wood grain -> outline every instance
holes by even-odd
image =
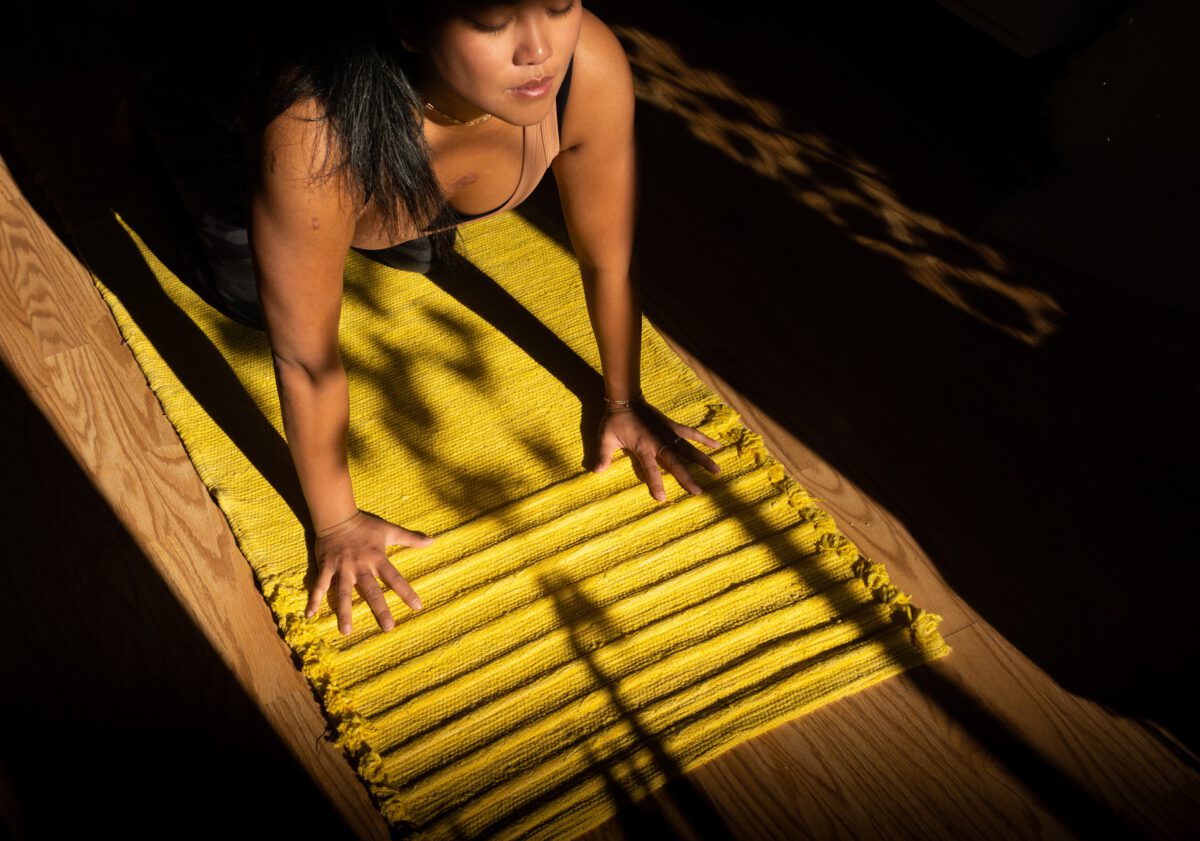
[[[995,191],[1003,143],[978,130],[963,144],[964,118],[981,119],[955,85],[901,54],[905,41],[867,16],[848,25],[832,10],[797,28],[748,17],[738,38],[761,47],[750,64],[728,51],[728,22],[689,9],[687,56],[706,92],[688,99],[692,112],[639,104],[645,183],[641,247],[647,313],[678,354],[758,431],[793,476],[823,500],[843,531],[922,606],[940,614],[952,654],[746,742],[621,813],[585,838],[1035,838],[1192,836],[1200,811],[1195,692],[1180,683],[1194,631],[1186,569],[1194,504],[1178,477],[1192,475],[1198,345],[1195,322],[970,232]],[[26,58],[39,72],[5,76],[0,105],[0,347],[6,434],[0,442],[15,499],[3,509],[9,580],[0,592],[8,668],[19,688],[2,699],[17,735],[0,746],[0,815],[18,839],[74,827],[160,828],[186,814],[198,830],[257,829],[303,837],[385,838],[388,832],[357,776],[328,740],[320,708],[276,628],[232,537],[118,333],[83,264],[109,206],[156,210],[145,169],[122,169],[105,151],[117,95],[105,65],[57,67],[48,48]],[[677,7],[621,5],[616,24],[677,37]],[[78,759],[77,819],[63,811],[62,756]],[[734,141],[719,149],[694,130],[706,118]],[[552,183],[530,205],[555,209]],[[103,761],[117,751],[129,761],[118,775]],[[1053,320],[1037,321],[1047,299],[1063,309]],[[770,154],[748,167],[755,137]]]
[[[100,496],[95,502],[47,490],[27,514],[41,531],[60,532],[77,510],[102,501],[107,528],[125,536],[97,559],[90,536],[80,533],[59,553],[80,563],[121,562],[133,591],[108,581],[108,588],[82,591],[75,597],[85,611],[89,600],[114,600],[126,624],[92,629],[90,645],[104,650],[132,637],[164,669],[184,669],[199,662],[223,678],[192,689],[216,709],[214,726],[230,728],[207,736],[219,745],[234,741],[236,734],[251,731],[250,741],[271,744],[274,765],[287,762],[320,785],[329,815],[314,806],[311,820],[287,809],[264,812],[272,827],[287,825],[273,813],[296,814],[298,833],[322,824],[335,825],[359,838],[387,838],[386,826],[359,779],[325,734],[327,724],[316,698],[282,638],[223,517],[200,480],[86,271],[21,197],[0,204],[0,309],[3,313],[0,349],[14,382],[32,401],[28,423],[45,426],[78,472],[75,483]],[[117,677],[92,687],[115,695],[96,703],[115,722],[132,715],[126,683]],[[48,579],[43,599],[24,597],[20,613],[31,623],[57,612],[53,582]],[[89,728],[79,728],[78,744],[62,744],[62,752],[87,751],[98,737]],[[225,793],[230,805],[246,800],[244,808],[259,809],[258,794],[250,790]],[[14,460],[31,459],[30,469],[40,469],[45,452],[24,450]],[[196,791],[159,792],[161,800],[193,801]],[[34,828],[51,816],[24,814],[24,825]],[[170,696],[174,704],[190,706],[197,700]],[[205,777],[207,795],[222,791]],[[20,196],[10,179],[0,188]],[[57,565],[42,572],[72,575]],[[54,650],[41,653],[56,667]],[[174,605],[175,614],[162,614],[164,604]]]

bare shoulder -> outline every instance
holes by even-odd
[[[619,70],[628,71],[629,63],[623,46],[614,31],[594,13],[587,9],[583,9],[580,34],[575,53],[576,58],[582,58],[609,70]]]
[[[568,151],[591,139],[612,137],[612,126],[631,126],[635,99],[632,70],[623,45],[610,27],[588,9],[583,9],[579,38],[574,52],[571,85],[563,118],[563,131],[560,138],[560,150]]]
[[[330,212],[337,208],[342,213],[355,214],[356,205],[344,178],[322,178],[338,163],[338,153],[332,145],[323,107],[314,97],[299,99],[264,128],[260,144],[259,183],[265,198],[287,194],[307,196],[309,201],[321,202]]]
[[[250,207],[250,242],[255,263],[260,301],[275,359],[304,366],[308,371],[328,370],[339,353],[337,340],[344,265],[356,227],[357,209],[340,175],[328,178],[315,177],[325,173],[329,139],[325,121],[319,120],[324,111],[315,101],[306,100],[295,103],[264,128],[258,162],[261,177],[252,192]]]
[[[252,228],[260,240],[268,231],[294,248],[298,242],[344,259],[363,211],[345,172],[333,172],[340,159],[324,116],[324,107],[313,98],[299,99],[271,121],[263,130],[257,161],[258,173],[252,193]]]

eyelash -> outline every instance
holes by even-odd
[[[487,27],[474,21],[469,22],[480,31],[492,34],[496,34],[504,30],[507,26],[507,21],[504,25],[497,27]],[[574,10],[576,4],[573,0],[570,4],[561,10],[549,9],[548,12],[551,17],[562,17],[567,15]]]

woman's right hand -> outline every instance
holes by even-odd
[[[306,616],[313,617],[318,611],[323,598],[336,578],[336,611],[341,632],[348,636],[352,630],[351,615],[353,587],[357,585],[383,630],[392,630],[394,622],[377,579],[382,579],[414,610],[421,610],[421,601],[413,589],[386,557],[386,546],[398,545],[419,548],[430,545],[434,539],[420,532],[409,530],[360,510],[349,520],[318,534],[314,547],[314,554],[321,570],[310,596]]]

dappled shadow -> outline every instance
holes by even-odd
[[[735,21],[709,7],[688,7],[689,36],[678,36],[679,4],[643,6],[611,2],[600,12],[621,35],[637,76],[643,191],[639,238],[647,314],[656,324],[904,524],[965,602],[1065,687],[1130,715],[1152,717],[1195,747],[1194,692],[1179,689],[1173,652],[1148,649],[1127,629],[1141,625],[1149,608],[1168,637],[1190,633],[1185,591],[1163,584],[1171,559],[1187,553],[1182,525],[1196,519],[1198,505],[1189,478],[1200,464],[1194,431],[1200,420],[1199,354],[1194,319],[1091,281],[974,230],[988,203],[1056,164],[1047,139],[1038,144],[1038,92],[1069,67],[1070,50],[1023,63],[941,10],[890,10],[870,1],[850,10],[745,11]],[[753,63],[726,48],[731,41],[755,46]],[[1152,570],[1145,566],[1144,542],[1156,545]],[[1019,132],[1021,153],[1002,144]]]
[[[854,87],[829,72],[824,100],[803,100],[785,84],[805,75],[793,68],[773,87],[769,60],[759,67],[754,97],[737,87],[745,70],[713,47],[719,34],[702,25],[690,47],[623,32],[632,56],[660,58],[677,49],[681,62],[634,62],[641,86],[662,73],[651,97],[642,89],[643,161],[650,164],[639,243],[646,277],[646,311],[654,321],[902,521],[968,603],[1064,685],[1134,713],[1152,713],[1181,729],[1191,697],[1167,693],[1168,660],[1157,662],[1123,630],[1139,623],[1144,604],[1158,604],[1167,622],[1187,616],[1154,581],[1130,582],[1127,559],[1146,535],[1170,545],[1171,519],[1188,517],[1191,501],[1171,493],[1128,509],[1106,454],[1136,452],[1142,485],[1167,487],[1191,465],[1176,449],[1194,420],[1194,393],[1179,390],[1191,366],[1172,366],[1150,324],[1175,331],[1173,316],[1099,294],[1084,282],[974,236],[944,212],[931,185],[914,194],[902,176],[903,155],[879,165],[880,138],[860,143],[843,97]],[[178,319],[169,300],[145,300],[142,288],[130,290],[140,325],[162,324],[158,336],[225,429],[295,510],[303,512],[285,446],[225,371]],[[459,265],[448,278],[430,277],[512,339],[579,397],[595,382],[595,373],[479,272]],[[458,510],[477,507],[483,477],[466,472],[442,501]],[[481,375],[465,325],[442,319],[459,350],[457,375]],[[1053,779],[1038,789],[1066,820],[1086,801]],[[417,362],[396,351],[380,357],[390,382],[415,376]],[[718,68],[727,80],[683,98],[693,68]],[[1004,732],[946,698],[946,707],[1000,745]],[[437,423],[425,408],[395,403],[396,416]],[[828,47],[809,58],[814,74],[835,50]],[[1168,332],[1180,351],[1194,347],[1182,333]],[[584,400],[580,428],[585,446],[591,437]],[[1136,520],[1114,541],[1110,523]],[[1114,381],[1135,394],[1115,400]],[[861,123],[879,118],[863,106]],[[895,130],[885,141],[905,147]]]
[[[561,623],[567,630],[575,659],[586,666],[589,678],[580,691],[601,690],[605,693],[618,720],[631,734],[623,751],[598,755],[588,741],[592,733],[585,733],[578,746],[589,759],[575,776],[562,778],[525,808],[552,802],[583,780],[599,775],[604,781],[604,790],[616,814],[614,820],[626,837],[672,838],[670,822],[644,798],[657,787],[632,758],[643,751],[650,752],[654,769],[672,785],[672,798],[681,808],[680,815],[688,826],[690,837],[705,839],[731,839],[736,837],[707,797],[684,773],[675,758],[661,745],[659,736],[641,722],[639,713],[622,700],[617,684],[596,661],[593,652],[600,647],[617,642],[622,632],[605,622],[605,611],[561,573],[548,572],[539,578],[542,589],[552,598]]]

